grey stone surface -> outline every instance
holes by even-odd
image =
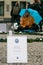
[[[4,44],[3,42],[2,47],[2,55],[1,62],[6,63],[7,61],[7,47],[6,43]]]
[[[0,60],[1,62],[2,54],[2,44],[0,42]]]
[[[43,42],[39,43],[41,42],[34,42],[32,43],[27,43],[27,47],[28,57],[28,63],[26,64],[20,64],[22,63],[18,64],[13,64],[15,63],[11,64],[8,64],[7,61],[7,43],[0,43],[0,65],[43,65]]]
[[[1,61],[0,60],[0,65],[1,65]]]
[[[27,38],[30,39],[34,39],[39,38],[43,38],[43,35],[29,35],[28,33]],[[4,38],[3,39],[7,38],[7,35],[9,34],[3,34],[5,35],[1,34],[3,35],[0,34],[0,38]],[[13,35],[15,35],[14,33]],[[42,33],[43,33],[43,32],[42,31]]]

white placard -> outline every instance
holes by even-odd
[[[20,36],[20,35],[16,36],[7,36],[7,63],[27,63],[27,36],[23,35]]]
[[[6,23],[0,23],[0,33],[3,32],[7,33],[5,32],[7,32]]]

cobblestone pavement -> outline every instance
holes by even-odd
[[[39,42],[27,43],[27,47],[28,57],[28,63],[26,64],[13,64],[15,63],[11,64],[8,64],[7,61],[7,43],[3,43],[5,42],[1,43],[0,41],[0,65],[43,65],[43,42],[39,43],[41,42]]]
[[[32,38],[33,39],[39,38],[43,38],[43,35],[30,35],[28,33],[27,38],[30,39]],[[7,38],[7,35],[9,34],[0,34],[0,38],[4,38],[3,39]],[[43,32],[41,33],[43,34]],[[13,35],[15,35],[14,33]]]

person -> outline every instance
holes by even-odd
[[[27,9],[23,17],[22,16],[20,20],[20,24],[23,28],[27,27],[30,28],[34,22],[34,18],[32,17],[28,11]]]
[[[35,2],[33,4],[33,9],[38,11],[41,17],[43,18],[43,14],[42,16],[43,13],[43,9],[41,0],[34,0]],[[42,31],[42,24],[43,20],[41,20],[39,24],[38,23],[40,31]]]
[[[14,7],[12,7],[11,14],[11,21],[12,23],[16,22],[19,23],[20,18],[19,11],[20,13],[20,9],[18,3],[19,2],[16,2]]]
[[[27,9],[25,13],[20,19],[20,24],[18,28],[18,31],[28,30],[31,29],[29,30],[33,30],[37,31],[38,30],[38,26],[34,23],[34,19],[30,14]]]
[[[34,5],[32,3],[31,5],[29,1],[28,4],[28,8],[29,8],[33,9],[34,7]]]

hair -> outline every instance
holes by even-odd
[[[27,9],[24,14],[27,13],[30,15],[30,13]]]
[[[27,11],[29,10],[26,10],[23,16],[25,17],[26,15],[26,17],[30,16],[30,12]],[[28,13],[27,15],[25,14]]]

